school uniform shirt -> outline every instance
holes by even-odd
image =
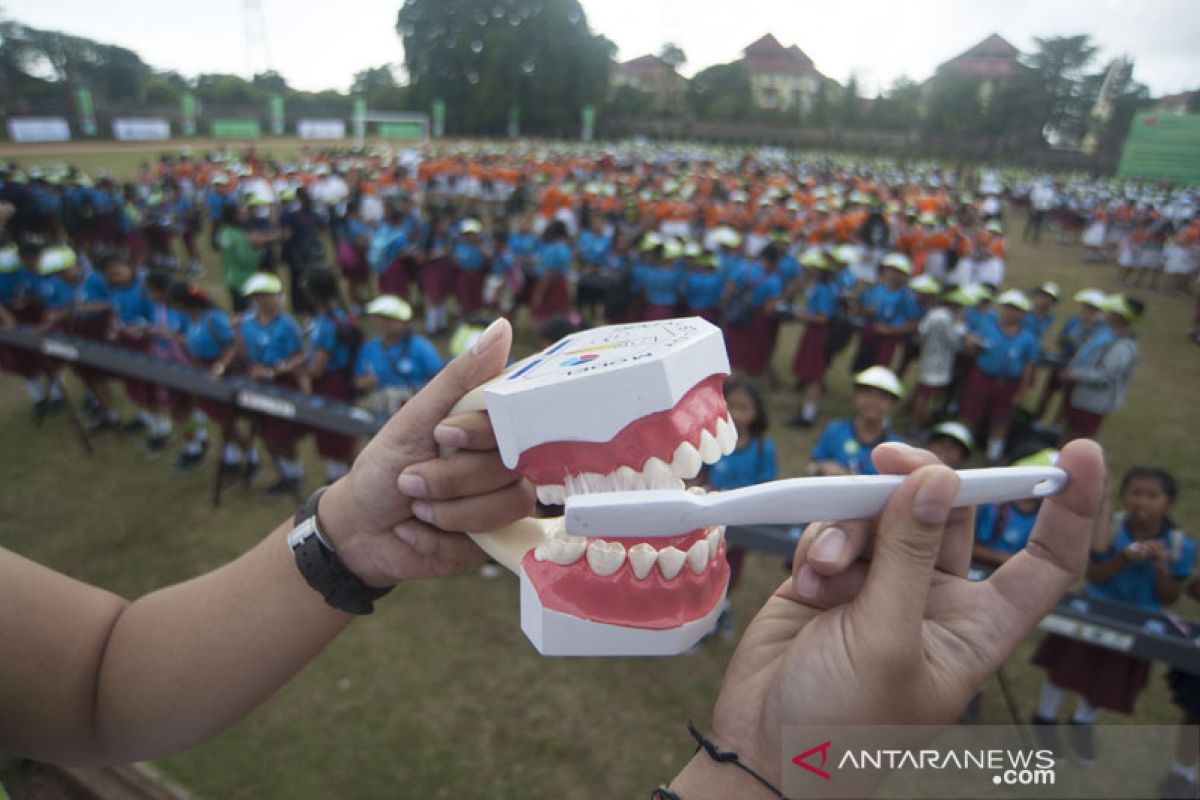
[[[596,234],[588,230],[580,234],[578,241],[578,249],[581,261],[589,265],[602,265],[606,255],[611,245],[611,239],[603,234]]]
[[[1044,317],[1040,317],[1033,313],[1027,313],[1022,322],[1022,327],[1030,333],[1034,338],[1038,345],[1040,350],[1042,342],[1046,334],[1054,324],[1054,317],[1051,313]]]
[[[571,249],[563,240],[554,243],[543,245],[540,249],[534,273],[540,278],[552,275],[567,276],[571,260]]]
[[[40,278],[39,291],[43,304],[47,310],[58,310],[78,305],[101,302],[108,303],[110,299],[108,285],[98,273],[88,272],[76,285],[69,284],[57,273]],[[96,312],[85,316],[99,316]]]
[[[821,316],[831,318],[837,315],[839,296],[837,286],[832,282],[818,281],[807,288],[805,294],[805,307],[808,315]]]
[[[673,306],[677,298],[681,277],[677,268],[670,266],[652,266],[643,264],[634,267],[632,287],[634,293],[642,292],[648,304],[662,306]]]
[[[460,240],[452,248],[452,257],[460,270],[475,272],[483,269],[485,260],[482,250],[476,246]]]
[[[21,268],[10,272],[0,272],[0,304],[11,309],[29,304],[39,293],[39,282],[37,277],[27,269]]]
[[[983,341],[983,346],[976,359],[976,365],[986,376],[1004,380],[1011,380],[1019,378],[1027,365],[1031,363],[1037,358],[1038,346],[1031,333],[1022,328],[1012,335],[1005,334],[997,321],[993,320],[981,326],[975,335]]]
[[[1105,583],[1086,583],[1086,593],[1092,596],[1135,604],[1149,610],[1157,611],[1162,609],[1155,592],[1156,578],[1156,569],[1153,561],[1129,562]],[[1196,543],[1179,529],[1165,529],[1157,538],[1166,548],[1170,555],[1168,573],[1174,579],[1186,579],[1194,572],[1196,558]],[[1116,532],[1109,548],[1101,553],[1092,552],[1091,557],[1094,562],[1103,563],[1113,558],[1131,544],[1136,541],[1128,530],[1124,512],[1114,514],[1113,522]]]
[[[173,308],[164,303],[154,303],[149,303],[148,324],[154,327],[161,327],[181,336],[186,334],[188,318],[183,312]],[[157,358],[174,361],[185,361],[185,353],[174,338],[159,336],[153,336],[150,341],[150,354]]]
[[[974,307],[968,307],[965,311],[964,319],[966,326],[968,332],[975,334],[996,320],[997,316],[995,309],[990,308],[985,311],[980,311]]]
[[[723,292],[724,280],[717,270],[707,269],[703,271],[688,271],[684,279],[684,294],[688,308],[693,311],[703,311],[715,309],[719,305]]]
[[[113,286],[109,288],[110,300],[116,318],[122,325],[129,326],[143,325],[149,322],[153,311],[153,305],[146,293],[142,279],[139,276],[124,286]]]
[[[778,272],[767,273],[766,269],[761,263],[745,259],[728,280],[734,285],[736,291],[741,292],[752,288],[751,295],[751,302],[754,308],[760,308],[769,301],[782,296],[784,285]]]
[[[523,234],[517,232],[509,233],[507,245],[514,259],[536,259],[540,248],[540,243],[536,236],[530,233]]]
[[[775,444],[765,437],[752,439],[746,446],[725,455],[709,467],[708,482],[716,490],[725,491],[754,485],[774,480],[778,474]]]
[[[410,333],[390,344],[385,344],[381,337],[374,337],[364,344],[359,352],[354,372],[356,378],[372,373],[378,381],[378,388],[403,388],[418,389],[430,380],[443,366],[441,357],[432,343],[418,334]]]
[[[1071,367],[1078,367],[1091,361],[1097,353],[1106,347],[1109,343],[1115,339],[1115,334],[1107,324],[1102,323],[1096,327],[1088,338],[1082,342],[1071,358],[1069,363]]]
[[[210,308],[201,313],[199,317],[193,320],[189,315],[185,323],[184,342],[185,351],[192,359],[209,361],[218,359],[228,348],[235,337],[228,313],[218,308]]]
[[[260,322],[254,313],[246,313],[241,324],[241,333],[248,360],[251,364],[263,365],[273,367],[289,359],[304,347],[303,334],[298,323],[290,315],[280,314],[265,324]]]
[[[349,324],[343,312],[336,311],[331,314],[322,314],[315,316],[309,326],[307,333],[310,363],[318,351],[323,351],[329,354],[325,369],[328,373],[345,369],[349,364],[351,354],[349,346],[338,339],[338,326]]]
[[[876,469],[870,458],[871,451],[880,443],[904,440],[886,430],[877,442],[863,442],[857,439],[852,418],[833,420],[827,424],[812,452],[811,460],[834,462],[844,467],[852,474],[878,474]]]
[[[777,272],[785,289],[796,279],[800,276],[801,268],[796,258],[791,253],[785,253],[780,259],[777,265]]]
[[[870,287],[863,292],[861,299],[869,320],[874,323],[891,327],[903,326],[920,319],[921,315],[920,308],[912,291],[905,286],[890,289],[881,283]]]
[[[743,257],[735,253],[720,252],[717,257],[718,259],[718,268],[720,273],[725,281],[731,280],[734,276],[742,267],[744,263]]]
[[[1061,358],[1066,361],[1070,361],[1073,356],[1084,343],[1097,331],[1108,325],[1100,319],[1085,325],[1079,316],[1071,316],[1064,324],[1059,333],[1058,340]]]
[[[1032,532],[1038,513],[1038,509],[1027,515],[1021,512],[1013,502],[1000,505],[994,504],[985,504],[977,506],[975,520],[975,539],[977,543],[998,551],[1009,554],[1016,553],[1024,547]]]

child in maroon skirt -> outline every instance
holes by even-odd
[[[553,220],[546,228],[542,237],[542,244],[534,271],[535,279],[530,302],[533,322],[540,324],[556,317],[565,316],[571,311],[570,294],[568,280],[572,258],[567,228],[561,220]]]
[[[348,404],[352,403],[352,371],[357,341],[361,340],[361,334],[353,321],[346,313],[340,300],[336,278],[328,269],[314,269],[309,272],[307,287],[314,310],[314,317],[307,331],[309,356],[301,374],[301,385],[314,394]],[[358,441],[353,437],[322,430],[314,430],[316,449],[326,466],[326,483],[332,483],[348,472]]]
[[[170,295],[172,306],[184,315],[182,346],[189,363],[199,368],[212,369],[223,353],[232,349],[235,343],[233,327],[225,311],[217,307],[204,291],[194,284],[177,283],[171,287]],[[184,446],[171,469],[174,474],[183,474],[198,468],[203,461],[208,447],[210,421],[215,421],[222,429],[226,443],[226,451],[222,453],[222,476],[241,470],[242,449],[247,443],[239,439],[230,423],[231,410],[229,406],[208,398],[178,396],[176,406],[182,412],[190,412],[190,421]]]
[[[42,316],[36,269],[40,247],[10,245],[0,250],[0,327],[36,324]],[[38,354],[25,349],[0,345],[0,370],[23,377],[36,414],[39,418],[49,410],[51,401],[42,376],[42,360]]]
[[[837,264],[826,252],[814,247],[804,251],[799,261],[810,281],[805,291],[805,307],[803,313],[796,313],[796,318],[804,323],[805,327],[794,357],[792,367],[796,380],[802,387],[802,404],[800,413],[790,423],[791,427],[807,428],[815,424],[824,376],[829,364],[828,349],[830,322],[838,312],[839,304],[838,288],[835,281]]]
[[[783,281],[777,268],[781,253],[776,244],[770,244],[763,250],[758,259],[746,259],[737,266],[727,280],[722,312],[723,328],[732,369],[757,376],[765,372],[769,366],[778,332],[778,320],[773,311],[784,290]],[[749,303],[749,315],[737,310]]]
[[[1087,595],[1130,604],[1155,613],[1176,600],[1195,566],[1196,544],[1173,524],[1168,515],[1177,497],[1179,487],[1172,475],[1158,468],[1133,467],[1123,477],[1119,491],[1124,512],[1112,515],[1110,525],[1098,524],[1087,572]],[[1072,719],[1071,742],[1077,758],[1086,763],[1096,758],[1091,727],[1104,709],[1131,715],[1137,697],[1147,684],[1151,666],[1148,661],[1092,644],[1052,634],[1043,639],[1031,662],[1048,671],[1033,721],[1043,743],[1055,744],[1058,707],[1068,691],[1081,695]]]
[[[483,288],[489,259],[481,246],[482,224],[476,219],[469,218],[462,221],[459,227],[459,237],[453,246],[451,256],[455,266],[456,274],[455,288],[460,319],[465,319],[483,308]]]
[[[449,231],[450,218],[448,213],[443,213],[433,217],[428,237],[423,246],[424,256],[420,276],[423,300],[425,308],[425,329],[427,334],[432,335],[446,329],[449,325],[444,302],[454,283],[454,271],[451,256],[451,239]]]

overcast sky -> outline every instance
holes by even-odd
[[[689,57],[684,74],[736,59],[745,45],[769,31],[785,45],[798,44],[825,74],[843,83],[857,73],[864,94],[873,95],[902,74],[923,81],[937,65],[996,31],[1022,50],[1032,49],[1033,37],[1087,33],[1101,46],[1104,60],[1125,53],[1135,58],[1135,77],[1161,95],[1200,87],[1200,0],[859,0],[853,3],[824,0],[582,0],[591,27],[617,43],[621,60],[657,51],[664,41],[676,41]],[[272,65],[299,89],[349,88],[353,73],[365,67],[403,60],[402,48],[393,26],[402,0],[259,0],[266,44],[249,47],[244,0],[0,0],[4,14],[35,27],[57,29],[134,49],[154,68],[174,69],[190,76],[204,71],[246,74]]]

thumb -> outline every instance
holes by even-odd
[[[960,481],[953,471],[943,465],[927,465],[912,472],[892,495],[879,520],[874,552],[863,590],[855,604],[871,628],[916,643],[923,618],[933,570],[939,553],[948,518]]]
[[[400,409],[385,428],[414,433],[423,437],[431,436],[435,426],[448,416],[453,408],[467,393],[499,374],[506,364],[512,341],[512,330],[508,320],[501,318],[493,322],[468,350],[449,362],[428,384]]]

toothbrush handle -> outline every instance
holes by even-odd
[[[791,524],[802,521],[853,519],[872,517],[881,513],[891,495],[903,480],[903,476],[882,475],[878,476],[846,476],[787,479],[697,498],[706,508],[701,515],[707,524]],[[1058,491],[1066,482],[1066,472],[1055,467],[1009,467],[957,471],[961,483],[954,502],[955,507],[1042,497]]]

